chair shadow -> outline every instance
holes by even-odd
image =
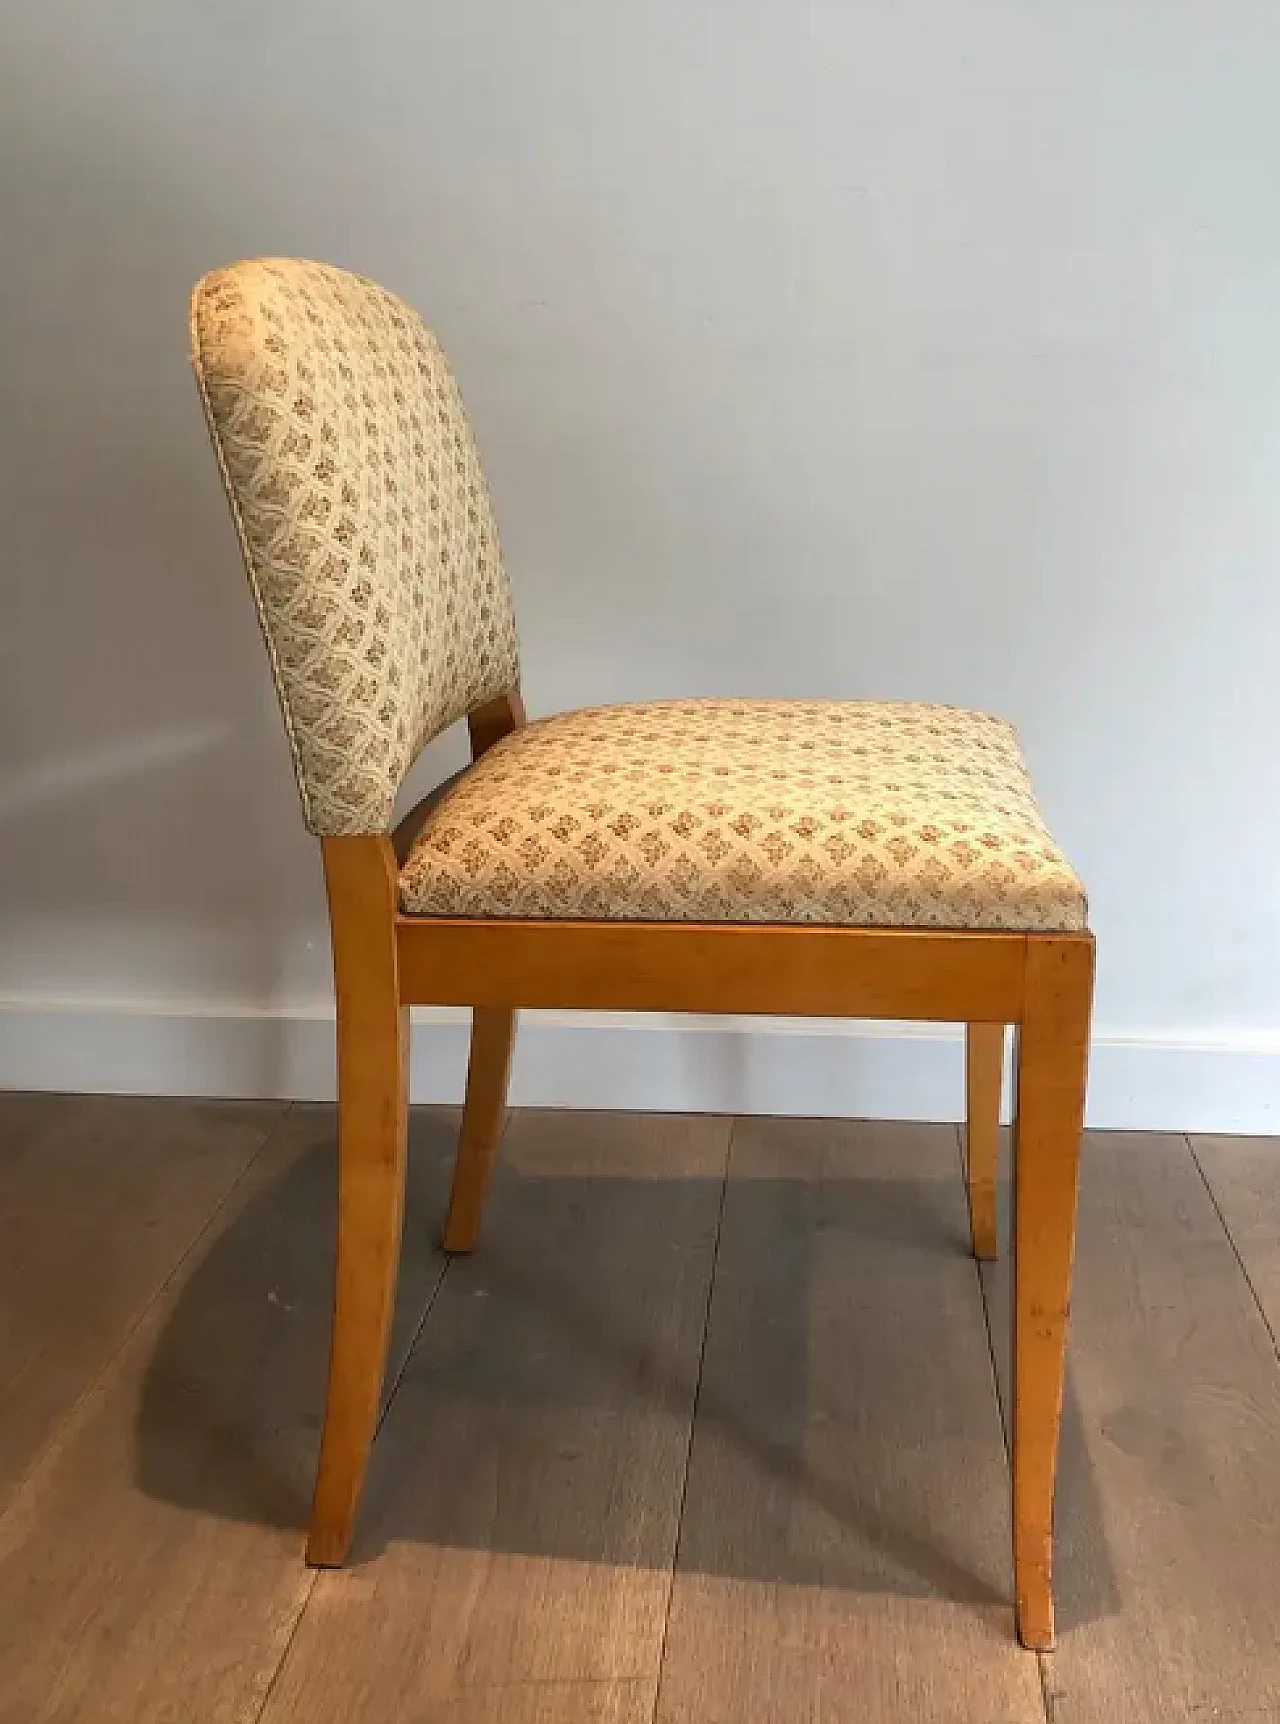
[[[954,1301],[980,1298],[950,1183],[909,1178],[824,1181],[781,1178],[734,1182],[731,1253],[722,1237],[711,1345],[700,1359],[699,1335],[720,1199],[720,1179],[554,1176],[502,1168],[478,1254],[451,1262],[378,1437],[354,1560],[368,1560],[392,1540],[629,1566],[670,1567],[694,1393],[698,1393],[691,1490],[679,1539],[682,1569],[737,1578],[988,1604],[1009,1599],[1007,1477],[994,1398],[972,1387],[987,1358],[971,1336],[953,1364],[943,1317],[904,1295],[917,1276],[940,1273]],[[330,1109],[294,1109],[274,1165],[215,1239],[177,1297],[146,1373],[136,1423],[136,1480],[147,1495],[204,1515],[286,1529],[306,1524],[323,1402],[332,1283],[335,1135]],[[1059,1589],[1064,1622],[1112,1612],[1117,1596],[1078,1407],[1068,1389],[1063,1444]],[[439,1112],[415,1109],[394,1376],[445,1262],[434,1248],[452,1164],[453,1120]],[[829,1284],[815,1293],[815,1270],[833,1238],[870,1258],[851,1302],[833,1308]]]

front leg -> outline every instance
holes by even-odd
[[[380,1407],[399,1267],[407,1158],[409,1014],[399,1000],[395,926],[397,871],[389,840],[381,837],[342,837],[323,840],[332,929],[338,1014],[339,1186],[336,1293],[327,1404],[306,1557],[315,1566],[341,1566],[348,1553]]]
[[[1077,1206],[1079,1160],[1084,1111],[1093,975],[1093,942],[1090,936],[1033,936],[1028,939],[1025,1002],[1018,1040],[1014,1159],[1014,1264],[1013,1333],[1014,1379],[1012,1435],[1015,1591],[1019,1636],[1028,1649],[1047,1650],[1053,1645],[1052,1548],[1054,1495]]]

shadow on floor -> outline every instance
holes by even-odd
[[[434,1249],[453,1154],[452,1120],[427,1109],[415,1114],[401,1296],[393,1358],[402,1361],[434,1292],[435,1298],[378,1438],[354,1561],[373,1560],[394,1541],[668,1569],[679,1524],[682,1569],[758,1580],[984,1603],[1009,1599],[1008,1482],[977,1279],[967,1252],[958,1169],[956,1179],[734,1180],[723,1220],[709,1343],[701,1348],[722,1191],[719,1178],[535,1176],[505,1166],[493,1195],[481,1252],[447,1267]],[[295,1109],[252,1189],[212,1241],[178,1297],[147,1373],[136,1426],[138,1482],[147,1494],[208,1516],[301,1529],[306,1520],[322,1409],[331,1293],[334,1162],[332,1114]],[[1117,1599],[1079,1412],[1069,1389],[1064,1424],[1059,1591],[1063,1627],[1111,1613]],[[688,1413],[698,1387],[698,1419],[691,1452]]]

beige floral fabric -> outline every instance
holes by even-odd
[[[912,704],[691,700],[567,712],[504,738],[456,782],[421,827],[400,878],[403,909],[422,916],[562,918],[788,923],[1070,932],[1086,926],[1085,892],[1037,810],[1015,733],[999,719],[953,708]]]
[[[215,271],[196,286],[192,310],[193,361],[273,666],[310,830],[320,835],[386,831],[400,780],[425,742],[468,710],[515,687],[518,677],[514,618],[488,493],[457,388],[437,341],[408,306],[361,277],[314,263],[268,258]]]

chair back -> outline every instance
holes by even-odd
[[[262,258],[215,271],[198,283],[191,302],[193,363],[272,665],[309,829],[321,836],[386,832],[403,777],[426,742],[466,713],[517,687],[519,673],[512,601],[485,479],[456,384],[438,342],[411,307],[366,279],[319,263]]]

